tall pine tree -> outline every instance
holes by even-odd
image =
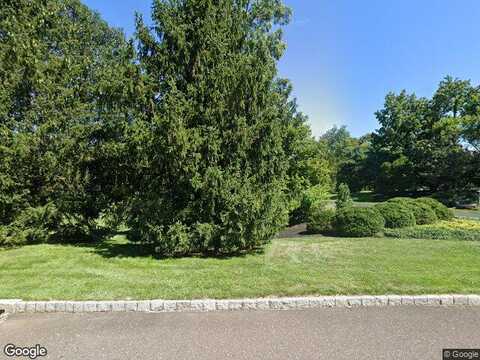
[[[287,220],[288,202],[292,196],[287,185],[292,176],[290,164],[297,155],[299,136],[305,136],[305,120],[289,98],[289,87],[277,78],[277,63],[285,48],[280,27],[288,22],[290,11],[278,0],[156,0],[153,7],[153,26],[149,28],[138,17],[137,26],[140,64],[146,79],[143,114],[135,123],[131,144],[136,158],[135,184],[129,207],[128,223],[132,229],[132,239],[156,244],[158,252],[169,255],[199,251],[204,252],[229,253],[258,246],[269,240]]]
[[[125,122],[131,117],[129,108],[122,99],[128,99],[125,93],[132,92],[129,80],[135,72],[132,60],[134,53],[132,47],[127,44],[122,33],[110,27],[94,13],[77,0],[5,0],[0,8],[0,130],[2,139],[0,146],[0,225],[3,225],[0,242],[32,242],[48,240],[62,229],[89,230],[101,211],[110,201],[112,158],[118,158],[119,148],[117,139]]]

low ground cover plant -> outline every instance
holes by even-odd
[[[384,233],[386,237],[401,238],[432,239],[455,240],[480,241],[480,221],[463,219],[455,219],[447,221],[443,220],[434,224],[422,225],[399,229],[386,229]]]
[[[456,229],[469,230],[475,230],[480,232],[480,221],[476,220],[466,219],[451,219],[453,220],[445,221],[441,221],[435,224],[434,226],[439,228],[452,230]]]

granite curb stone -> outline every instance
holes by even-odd
[[[16,299],[12,300],[0,300],[0,313],[50,313],[137,312],[190,312],[282,310],[334,307],[344,307],[348,308],[357,307],[414,306],[480,306],[480,295],[459,295],[380,295],[346,296],[322,296],[246,299],[216,300],[211,299],[199,300],[145,300],[137,301],[133,300],[123,301],[24,301]]]

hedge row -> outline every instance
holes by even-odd
[[[312,233],[334,233],[341,236],[358,237],[372,236],[381,232],[384,228],[393,229],[411,227],[418,225],[432,224],[440,220],[449,220],[454,217],[453,212],[441,203],[431,198],[421,198],[417,199],[405,198],[394,198],[386,202],[381,203],[371,208],[363,208],[349,207],[341,209],[333,210],[320,207],[310,214],[307,230]]]

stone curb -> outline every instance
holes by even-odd
[[[378,296],[339,296],[270,298],[219,300],[154,300],[132,301],[40,301],[0,300],[0,313],[6,314],[17,313],[81,313],[116,312],[140,312],[149,313],[172,312],[197,312],[275,310],[288,310],[318,308],[336,308],[400,306],[480,306],[480,295],[382,295]]]

